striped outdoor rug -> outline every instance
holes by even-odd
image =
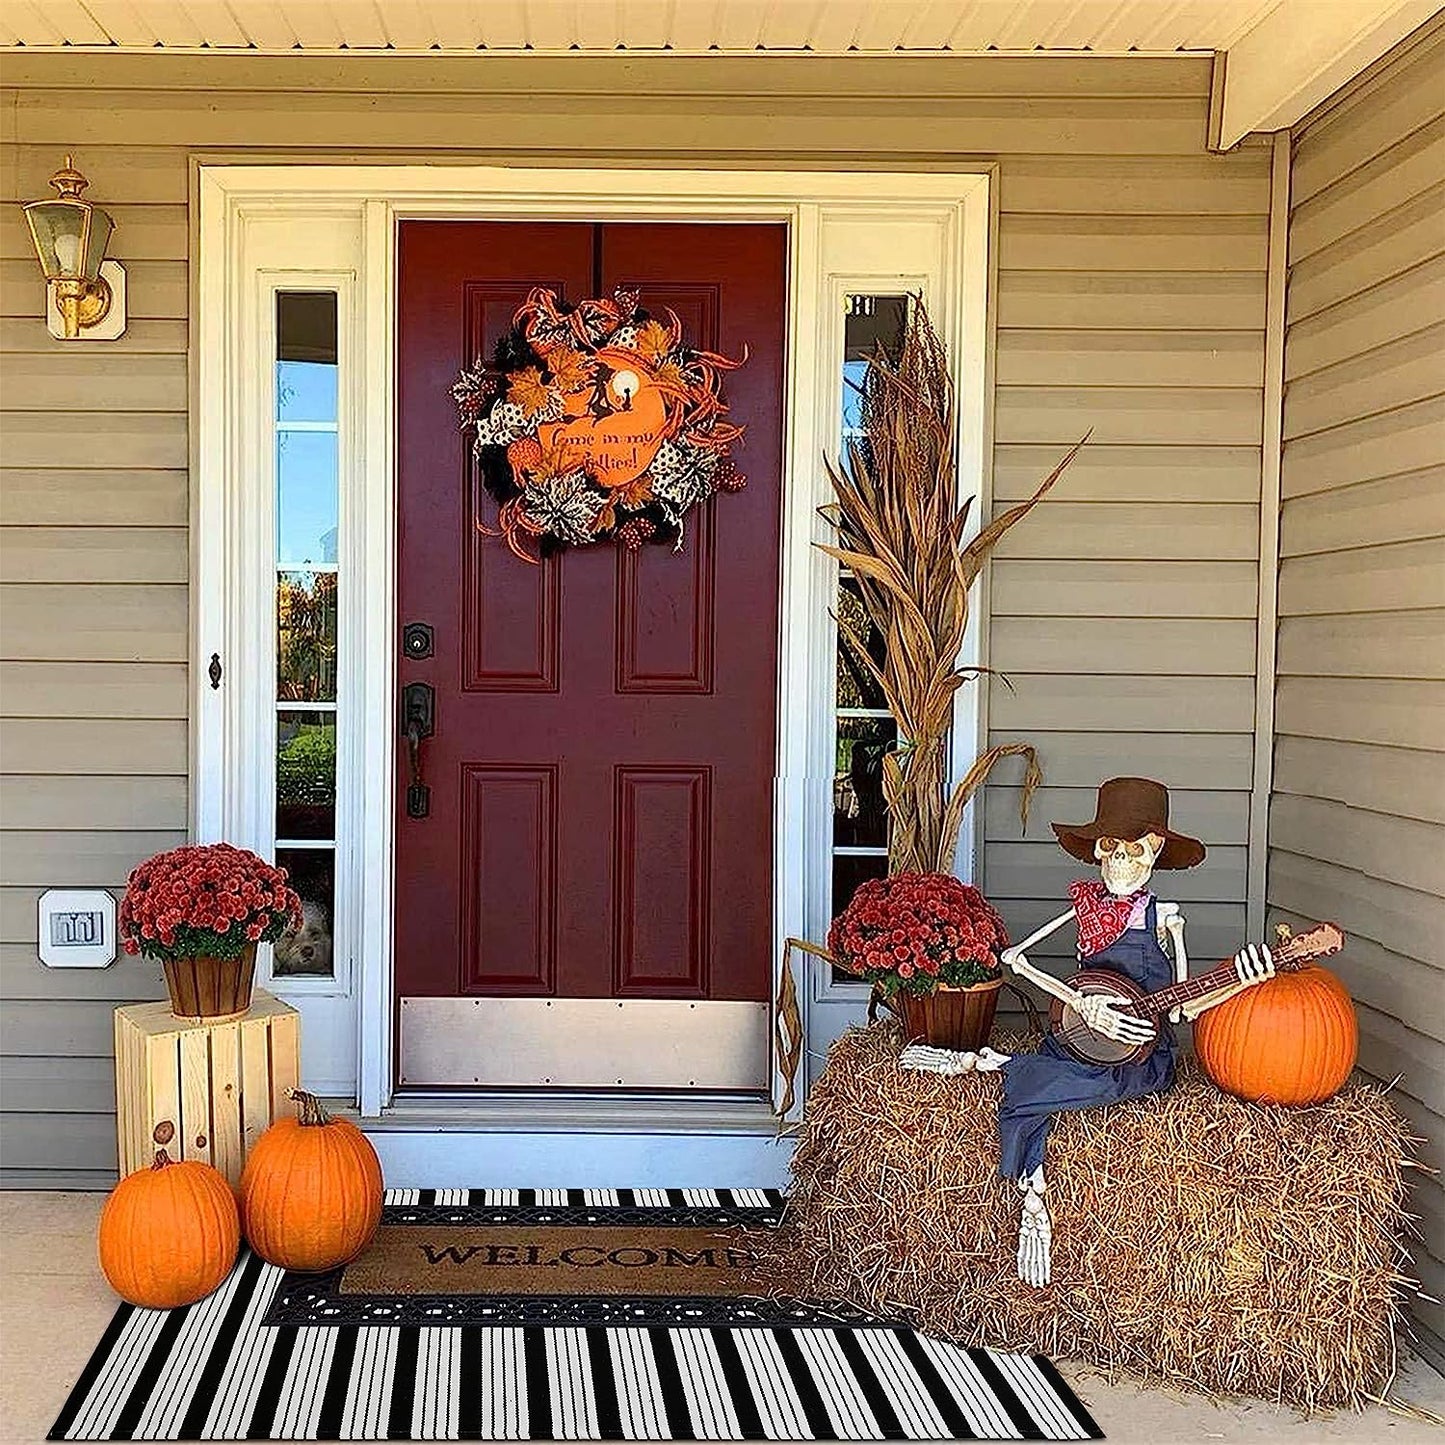
[[[50,1433],[50,1439],[191,1440],[675,1440],[1090,1439],[1102,1434],[1048,1359],[958,1347],[890,1326],[582,1323],[456,1324],[444,1300],[429,1324],[425,1307],[399,1323],[268,1323],[287,1282],[298,1280],[246,1251],[222,1288],[193,1306],[166,1312],[121,1305]],[[773,1191],[412,1191],[388,1191],[386,1215],[396,1221],[486,1210],[530,1218],[580,1211],[647,1220],[686,1210],[775,1218],[782,1199]]]

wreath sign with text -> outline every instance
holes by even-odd
[[[536,288],[515,315],[512,327],[498,344],[493,366],[464,371],[452,389],[464,427],[474,427],[474,449],[488,490],[500,504],[496,528],[477,522],[483,533],[504,538],[511,551],[530,563],[539,559],[527,545],[531,538],[540,554],[614,538],[633,551],[652,539],[682,545],[684,517],[716,491],[739,491],[746,483],[729,453],[744,429],[729,422],[720,393],[720,374],[743,364],[686,344],[677,315],[665,307],[659,317],[639,308],[639,292],[618,290],[611,299],[588,299],[571,306],[547,288]]]

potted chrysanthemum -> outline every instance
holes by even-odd
[[[872,984],[875,996],[894,1010],[902,1021],[906,1039],[955,1050],[977,1050],[987,1041],[1003,980],[999,954],[1009,941],[1002,918],[977,889],[939,872],[903,872],[863,883],[829,929],[828,951],[841,967]]]
[[[261,942],[274,942],[299,919],[300,898],[288,885],[286,870],[269,864],[252,852],[223,843],[182,847],[153,856],[131,872],[119,915],[119,932],[124,951],[157,959],[163,964],[173,1012],[186,1018],[216,1018],[242,1014],[250,1007],[256,949]]]

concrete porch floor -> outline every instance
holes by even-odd
[[[11,1192],[0,1195],[0,1442],[42,1442],[70,1387],[99,1338],[117,1302],[97,1267],[94,1238],[103,1198],[100,1194]],[[1375,1407],[1363,1414],[1304,1419],[1294,1412],[1251,1402],[1214,1403],[1202,1397],[1106,1382],[1091,1372],[1060,1360],[1061,1367],[1110,1439],[1120,1445],[1169,1445],[1181,1442],[1351,1442],[1357,1445],[1442,1445],[1445,1429],[1424,1419]],[[1445,1379],[1411,1356],[1403,1362],[1394,1393],[1400,1401],[1436,1417],[1445,1416]]]

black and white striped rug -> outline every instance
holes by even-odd
[[[168,1312],[121,1305],[50,1433],[52,1440],[678,1440],[1091,1439],[1103,1435],[1047,1358],[957,1347],[893,1326],[627,1323],[456,1324],[443,1309],[432,1324],[408,1315],[406,1323],[269,1323],[289,1276],[246,1251],[221,1289],[194,1305]],[[631,1211],[637,1218],[672,1209],[775,1216],[782,1199],[772,1191],[412,1191],[388,1191],[387,1215],[399,1219],[424,1211]]]

